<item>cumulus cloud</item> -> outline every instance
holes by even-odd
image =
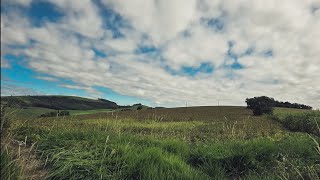
[[[76,32],[84,36],[86,36],[90,38],[98,38],[102,36],[103,32],[101,28],[102,24],[102,22],[101,18],[98,14],[98,10],[96,5],[90,0],[73,1],[67,0],[50,0],[50,2],[55,4],[56,5],[65,13],[65,16],[62,21],[62,24],[59,25],[64,29],[69,31]]]
[[[114,0],[103,0],[104,4],[111,7],[129,21],[135,27],[137,31],[148,34],[152,39],[155,44],[160,44],[170,40],[176,36],[180,32],[186,29],[187,26],[198,18],[196,12],[196,0],[191,0],[187,1],[181,0],[163,0],[159,1],[155,0],[134,0],[126,2],[125,3],[120,1]]]
[[[84,90],[90,94],[101,95],[94,87],[107,87],[120,94],[144,98],[160,105],[175,106],[184,105],[187,100],[189,105],[216,105],[218,100],[224,105],[243,105],[246,97],[265,95],[281,100],[303,103],[316,107],[320,106],[319,94],[320,90],[320,68],[319,63],[320,49],[320,31],[319,0],[285,0],[281,1],[245,0],[240,1],[224,0],[211,1],[207,0],[195,1],[140,0],[126,1],[102,0],[100,4],[90,0],[78,1],[55,0],[50,2],[56,5],[64,15],[61,20],[54,22],[47,22],[40,26],[35,26],[21,13],[1,13],[1,48],[7,53],[26,56],[29,68],[48,75],[73,81],[76,85],[60,85],[67,88]],[[109,17],[100,12],[102,8],[107,8],[123,18],[127,26],[116,27],[123,35],[119,37],[112,37],[114,29],[105,27],[105,22]],[[205,74],[201,72],[191,77],[186,73],[178,73],[186,67],[196,68],[205,63],[211,64],[214,72]],[[145,52],[137,50],[145,47]],[[97,51],[105,55],[98,55]]]
[[[6,45],[10,45],[15,44],[24,45],[27,43],[28,39],[25,29],[27,27],[29,27],[29,21],[18,12],[16,10],[5,15],[1,14],[1,35],[2,33],[1,40],[1,44]]]

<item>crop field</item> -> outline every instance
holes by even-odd
[[[22,172],[19,176],[28,177],[37,177],[38,169],[49,179],[203,179],[320,179],[320,158],[319,137],[315,134],[288,130],[281,122],[270,116],[252,116],[252,112],[244,107],[233,107],[199,107],[151,109],[128,111],[117,111],[66,117],[36,118],[21,118],[13,120],[9,133],[14,139],[21,143],[23,147],[7,143],[7,147],[17,151],[23,155],[23,150],[33,154],[38,163],[36,170]],[[283,108],[275,109],[275,116],[284,118],[293,111]],[[314,111],[311,118],[319,119],[319,111]],[[292,114],[310,113],[310,112],[299,110]],[[26,167],[29,161],[24,161]]]

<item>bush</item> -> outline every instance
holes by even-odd
[[[64,116],[69,116],[70,114],[70,112],[68,111],[62,110],[64,111],[54,111],[45,113],[39,116],[40,117],[49,117]]]
[[[140,104],[137,108],[137,110],[139,110],[143,109],[143,106],[141,105]]]
[[[121,109],[121,111],[132,111],[132,109],[126,108],[125,109]]]
[[[275,106],[275,100],[273,98],[265,97],[267,96],[263,96],[259,97],[249,98],[246,99],[247,107],[248,109],[252,109],[255,116],[258,116],[264,114],[272,114],[274,106]]]
[[[283,117],[282,118],[275,116],[275,119],[282,123],[284,127],[292,131],[307,132],[305,133],[313,134],[319,136],[320,136],[320,128],[319,130],[320,122],[320,111],[309,111],[311,112],[306,112],[295,114],[290,114],[286,115]]]

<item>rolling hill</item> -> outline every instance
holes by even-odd
[[[53,96],[49,95],[47,96],[2,96],[1,99],[1,103],[5,103],[8,104],[13,107],[25,108],[30,107],[38,107],[59,110],[83,110],[104,109],[117,109],[118,105],[114,102],[108,100],[102,99],[96,99],[98,100],[80,97],[72,96]]]

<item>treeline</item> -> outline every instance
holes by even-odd
[[[278,101],[273,98],[272,98],[265,96],[259,96],[261,97],[247,98],[246,100],[248,107],[253,104],[257,103],[258,102],[264,101],[268,101],[268,103],[273,105],[275,107],[295,108],[296,109],[312,109],[312,107],[304,104],[295,103],[291,103],[287,101],[286,102],[280,101]]]
[[[312,109],[312,107],[307,105],[295,103],[286,102],[278,101],[273,98],[272,98],[265,96],[259,96],[261,97],[247,98],[245,102],[247,103],[247,108],[253,110],[253,114],[256,115],[268,114],[272,113],[274,107],[284,107],[288,108],[305,109]]]
[[[57,110],[59,111],[54,111],[45,113],[40,115],[39,117],[50,117],[65,116],[69,116],[70,114],[70,112],[65,110],[61,111]]]
[[[312,107],[307,105],[296,103],[291,103],[287,101],[286,102],[278,101],[275,100],[275,107],[284,107],[288,108],[303,109],[312,109]]]

